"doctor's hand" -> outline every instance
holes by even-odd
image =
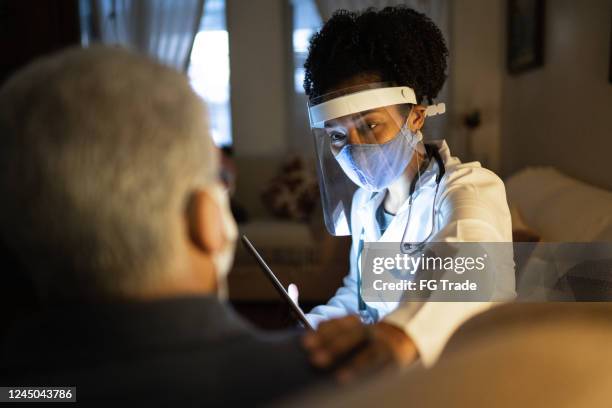
[[[382,322],[372,325],[364,325],[357,316],[348,316],[341,318],[327,321],[320,324],[316,332],[309,332],[303,336],[303,345],[310,355],[310,361],[317,368],[334,370],[338,381],[345,383],[360,375],[369,373],[390,366],[406,366],[417,359],[417,350],[412,340],[399,328],[387,323]]]

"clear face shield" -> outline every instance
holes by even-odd
[[[318,174],[325,224],[330,233],[337,236],[350,234],[350,216],[352,201],[357,190],[361,188],[370,196],[377,192],[382,191],[394,182],[403,174],[422,141],[421,132],[413,132],[409,129],[407,121],[412,105],[417,103],[416,96],[412,88],[382,84],[372,84],[365,87],[355,88],[324,95],[311,101],[309,107],[310,122],[315,142]]]

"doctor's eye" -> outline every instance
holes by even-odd
[[[330,136],[330,141],[334,146],[342,145],[346,143],[347,136],[345,134],[335,131],[337,132],[331,132],[329,136]]]
[[[367,125],[370,130],[374,130],[378,125],[379,127],[379,123],[375,122],[371,122],[367,124]]]

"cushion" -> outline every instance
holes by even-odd
[[[596,187],[572,178],[551,167],[529,167],[510,177],[506,182],[507,195],[510,205],[517,207],[524,218],[524,222],[539,234],[544,241],[586,242],[595,241],[612,241],[612,192]]]
[[[319,191],[314,172],[309,169],[303,159],[298,156],[294,156],[283,163],[278,173],[265,187],[261,196],[265,206],[273,215],[280,218],[298,221],[304,221],[308,220],[314,210],[316,203],[319,198]]]
[[[541,238],[539,233],[537,232],[524,221],[524,218],[518,207],[516,205],[512,205],[510,209],[512,224],[512,230],[513,242],[539,242]]]

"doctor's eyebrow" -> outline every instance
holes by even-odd
[[[375,108],[366,111],[360,112],[349,116],[357,117],[355,118],[357,119],[362,119],[369,114],[376,113],[378,114],[383,113],[378,110],[382,108]],[[332,124],[329,122],[337,121],[343,118],[335,118],[337,119],[332,119],[329,121],[325,121],[324,123],[324,127],[327,128],[339,127],[343,125],[339,124]]]

